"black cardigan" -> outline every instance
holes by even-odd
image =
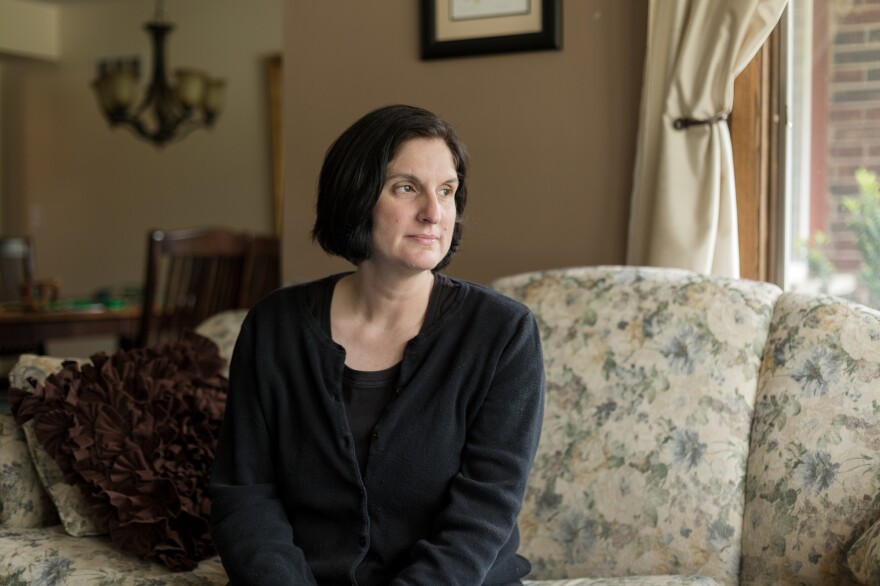
[[[543,366],[537,322],[526,307],[487,288],[460,280],[461,288],[447,311],[406,344],[396,395],[374,429],[365,478],[361,478],[340,394],[345,350],[325,334],[307,306],[308,287],[321,286],[319,282],[288,287],[267,297],[250,311],[243,324],[232,359],[229,396],[211,480],[213,538],[232,584],[356,584],[359,564],[370,570],[370,584],[458,584],[466,586],[515,582],[529,571],[529,563],[515,554],[519,540],[516,520],[539,438],[543,407]]]

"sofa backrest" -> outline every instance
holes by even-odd
[[[759,585],[809,585],[850,583],[846,558],[851,546],[870,524],[880,519],[880,313],[839,299],[786,293],[777,302],[760,373],[746,486],[743,562],[743,583]]]
[[[744,481],[753,403],[759,367],[774,303],[781,291],[773,285],[708,277],[677,270],[622,267],[599,267],[555,270],[503,278],[493,284],[498,290],[531,306],[541,329],[546,371],[546,400],[543,433],[519,521],[522,539],[520,553],[533,563],[533,579],[593,576],[700,574],[730,585],[738,582]]]

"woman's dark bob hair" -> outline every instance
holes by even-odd
[[[452,154],[459,184],[455,195],[456,219],[449,251],[433,270],[440,270],[447,265],[459,247],[462,231],[462,220],[467,194],[467,171],[468,159],[466,147],[450,124],[434,114],[421,108],[404,105],[389,105],[368,113],[343,132],[330,147],[325,157],[318,180],[317,197],[317,216],[312,232],[312,238],[328,253],[342,257],[356,265],[370,257],[372,252],[372,213],[384,185],[388,166],[404,142],[416,138],[439,138],[446,143]]]

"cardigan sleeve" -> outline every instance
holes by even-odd
[[[258,379],[254,358],[253,328],[246,319],[236,345],[231,363],[229,393],[210,481],[212,536],[232,585],[315,585],[316,581],[309,568],[301,549],[295,545],[293,532],[275,482],[273,441],[263,413],[264,406],[258,391]]]
[[[483,584],[501,549],[511,537],[522,503],[527,479],[538,445],[543,414],[544,373],[539,333],[534,316],[529,312],[521,318],[512,337],[500,356],[494,376],[477,414],[469,424],[459,472],[451,481],[448,503],[437,517],[429,538],[418,541],[410,552],[412,563],[397,574],[391,585],[402,586],[432,583],[457,584],[469,586]]]

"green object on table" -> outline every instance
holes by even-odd
[[[104,301],[104,305],[107,309],[112,310],[117,310],[126,308],[128,305],[128,301],[123,298],[110,298]]]

